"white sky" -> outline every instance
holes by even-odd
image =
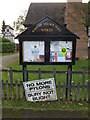
[[[13,25],[13,21],[15,21],[19,16],[20,15],[22,14],[24,10],[28,10],[29,6],[31,2],[43,2],[41,1],[46,2],[53,2],[51,1],[56,2],[65,2],[68,0],[0,0],[0,28],[1,30],[1,25],[3,20],[5,20],[5,23],[12,26]],[[83,2],[87,2],[90,0],[83,0]],[[73,0],[71,1],[74,1],[75,2],[75,0]],[[78,1],[80,0],[77,0],[76,1]]]

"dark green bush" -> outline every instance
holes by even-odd
[[[11,43],[7,42],[4,42],[6,43],[2,43],[2,53],[13,53],[15,50],[15,44],[10,42]]]
[[[15,44],[8,39],[4,37],[0,37],[0,46],[2,46],[2,53],[11,53],[15,52]],[[0,52],[1,52],[1,51],[0,50]]]
[[[10,44],[10,40],[9,39],[4,37],[0,37],[0,42],[3,42],[1,43],[5,42],[9,42]]]

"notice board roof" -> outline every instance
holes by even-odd
[[[62,25],[66,24],[65,23],[65,17],[66,7],[66,3],[31,3],[28,10],[25,21],[24,20],[24,24],[26,27],[30,27],[29,26],[34,24],[39,20],[48,15],[49,16],[52,18],[54,18],[56,21],[61,22]]]
[[[70,31],[60,24],[53,19],[48,16],[45,17],[37,22],[36,24],[32,25],[19,35],[15,38],[26,37],[33,37],[37,36],[40,37],[38,36],[43,37],[50,37],[54,36],[59,37],[65,37],[69,38],[67,37],[78,38],[79,40],[79,37]]]

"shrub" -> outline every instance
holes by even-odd
[[[3,42],[5,43],[2,43],[2,53],[13,53],[15,50],[15,44],[10,42],[11,43],[7,42]]]
[[[15,44],[8,39],[3,37],[1,38],[0,39],[0,43],[1,45],[0,46],[2,46],[2,53],[13,53],[15,50]],[[1,52],[1,51],[0,50],[0,52]]]
[[[10,44],[10,40],[9,39],[4,37],[0,37],[0,42],[3,42],[1,43],[5,42],[9,42]]]

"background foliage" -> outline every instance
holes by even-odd
[[[2,53],[13,53],[15,50],[15,45],[12,41],[11,43],[10,40],[6,38],[2,37],[1,39],[0,37],[0,43],[2,47]]]

